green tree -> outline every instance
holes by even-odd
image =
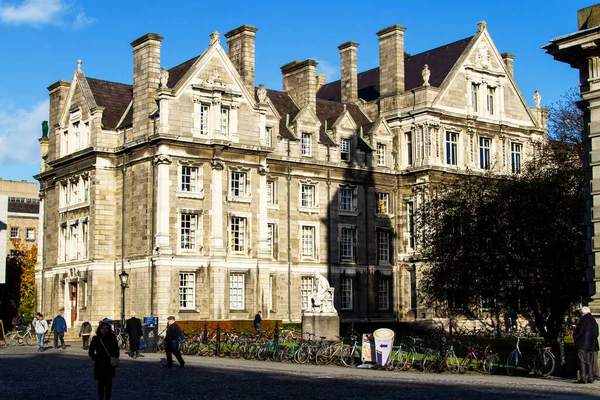
[[[582,144],[583,120],[583,113],[577,104],[583,100],[578,89],[573,87],[566,91],[559,100],[548,107],[548,122],[549,138],[557,141],[574,144]]]
[[[422,227],[419,238],[421,251],[426,264],[421,281],[422,298],[428,305],[459,304],[467,310],[479,307],[483,299],[492,300],[496,310],[509,313],[527,311],[532,315],[537,328],[547,341],[555,340],[567,311],[584,296],[587,261],[585,250],[586,229],[584,224],[583,177],[578,146],[552,142],[539,148],[533,161],[526,165],[522,174],[514,176],[485,176],[469,174],[452,182],[432,186],[421,195],[425,200],[417,215]]]
[[[29,246],[21,240],[16,239],[12,241],[14,250],[7,258],[6,266],[7,276],[6,283],[2,289],[0,296],[2,300],[2,310],[6,325],[9,321],[11,317],[23,311],[28,319],[32,319],[34,313],[35,295],[35,267],[37,260],[37,246],[33,245]]]

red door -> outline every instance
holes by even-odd
[[[71,327],[75,326],[75,322],[77,319],[77,283],[72,283],[71,298],[70,303],[71,301]]]

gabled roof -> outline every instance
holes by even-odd
[[[90,78],[86,78],[95,100],[98,106],[105,108],[103,114],[102,123],[104,128],[114,130],[126,111],[132,99],[133,93],[133,86],[119,83]]]
[[[182,63],[168,70],[169,72],[169,77],[167,85],[168,88],[172,88],[176,86],[179,81],[193,65],[200,56],[195,57]]]
[[[429,81],[430,85],[434,87],[439,87],[459,58],[465,50],[473,37],[469,37],[434,49],[410,56],[405,53],[405,92],[422,85],[423,81],[421,73],[425,64],[428,64],[431,73]],[[380,91],[379,82],[379,67],[366,71],[358,74],[358,97],[367,101],[372,101],[378,99]],[[337,101],[341,101],[341,79],[324,85],[319,90],[317,94],[317,98],[328,100]]]
[[[273,105],[282,117],[280,121],[279,133],[284,139],[294,140],[295,138],[288,130],[286,124],[287,115],[289,114],[289,120],[292,120],[299,113],[299,109],[289,95],[285,93],[271,90],[267,90],[267,96]]]

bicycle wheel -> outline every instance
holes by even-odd
[[[13,331],[14,332],[9,332],[5,334],[5,341],[8,347],[9,346],[14,346],[18,344],[18,340],[17,333]]]
[[[460,373],[465,373],[473,367],[474,357],[472,353],[468,353],[462,361],[461,364]]]
[[[544,350],[544,351],[535,355],[533,359],[533,365],[536,373],[544,377],[550,375],[554,371],[555,367],[555,358],[553,354],[548,350]]]
[[[487,374],[492,374],[496,373],[499,367],[499,356],[496,354],[488,354],[483,363],[483,372]]]
[[[438,372],[439,369],[438,364],[438,358],[436,353],[433,350],[427,349],[423,355],[423,358],[421,363],[422,369],[422,371],[431,373]]]
[[[401,371],[406,371],[410,369],[414,366],[415,354],[413,349],[409,349],[405,350],[403,349],[400,355],[399,366]]]
[[[353,367],[357,365],[360,361],[361,357],[360,353],[356,345],[352,346],[346,346],[342,348],[341,355],[341,359],[343,364],[348,367]]]
[[[449,351],[446,355],[445,361],[445,365],[448,370],[452,373],[456,374],[460,372],[461,371],[461,367],[460,362],[454,351]]]
[[[294,356],[294,359],[297,363],[304,364],[309,361],[310,353],[310,349],[308,345],[306,345],[302,344],[296,352]]]
[[[37,337],[34,336],[30,333],[32,332],[29,332],[25,334],[24,338],[26,345],[30,346],[34,346],[37,345]]]
[[[508,375],[513,375],[517,368],[519,360],[519,355],[517,351],[513,350],[509,355],[507,359],[506,366],[506,371]]]
[[[331,363],[332,361],[332,356],[331,347],[327,346],[329,347],[323,347],[318,350],[317,351],[315,358],[315,363],[318,365],[326,365]]]
[[[388,371],[392,371],[395,370],[399,371],[401,369],[398,367],[400,356],[401,358],[401,350],[397,348],[396,352],[395,352],[391,354],[385,367]]]

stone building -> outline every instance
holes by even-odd
[[[0,178],[0,284],[5,284],[6,258],[14,249],[13,240],[20,240],[28,246],[36,245],[39,233],[38,227],[39,219],[39,212],[38,185],[34,182],[4,180]]]
[[[223,319],[250,319],[259,308],[265,317],[298,322],[306,305],[315,270],[328,277],[335,290],[335,305],[342,321],[401,321],[431,318],[431,313],[416,304],[420,264],[415,249],[414,209],[419,205],[413,188],[467,170],[518,173],[536,141],[546,139],[545,108],[529,107],[513,79],[513,54],[499,53],[482,21],[473,36],[413,55],[404,53],[405,28],[397,24],[379,31],[379,68],[357,73],[358,43],[340,44],[341,80],[328,83],[323,75],[317,75],[315,60],[294,61],[282,66],[283,91],[271,90],[254,82],[256,28],[245,25],[226,33],[227,52],[217,32],[212,34],[203,54],[167,70],[160,62],[161,36],[150,32],[132,42],[134,71],[133,86],[86,77],[79,62],[71,80],[50,85],[50,133],[41,138],[43,159],[40,180],[45,231],[37,271],[39,308],[51,313],[62,308],[74,324],[86,319],[119,318],[121,306],[120,272],[129,273],[124,309],[164,318],[172,313],[182,320]]]

